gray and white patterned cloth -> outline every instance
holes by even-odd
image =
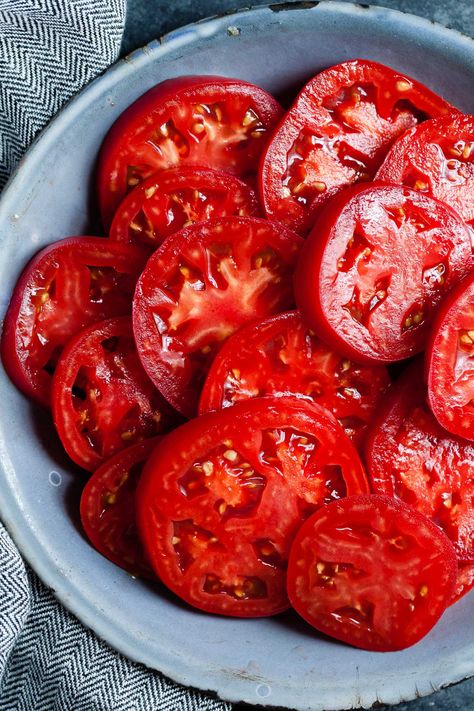
[[[198,692],[183,688],[159,674],[133,663],[114,652],[62,607],[24,562],[5,529],[0,522],[0,711],[228,711],[230,706]],[[125,19],[125,0],[0,0],[0,184],[3,184],[36,134],[70,97],[117,58]]]

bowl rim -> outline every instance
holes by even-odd
[[[81,109],[90,104],[108,86],[112,87],[129,75],[129,65],[143,67],[154,62],[171,50],[191,44],[200,38],[209,38],[239,24],[242,18],[251,15],[253,19],[268,13],[285,13],[291,11],[314,13],[323,10],[336,15],[376,15],[400,24],[408,23],[470,53],[474,58],[474,39],[456,30],[419,16],[381,6],[335,0],[293,0],[273,3],[253,5],[234,12],[218,14],[177,28],[126,55],[106,69],[69,100],[63,106],[35,138],[6,183],[0,199],[0,223],[12,213],[9,207],[10,196],[28,189],[28,173],[41,159],[48,147]],[[225,701],[241,701],[247,680],[243,678],[238,680],[240,685],[228,686],[228,673],[206,675],[207,668],[197,659],[193,659],[194,667],[189,665],[190,660],[164,653],[160,658],[141,655],[110,628],[106,619],[100,616],[101,611],[64,577],[59,566],[42,550],[39,556],[34,544],[34,534],[23,526],[27,514],[15,498],[10,486],[0,487],[0,518],[23,556],[61,604],[83,624],[116,651],[129,659],[159,671],[178,683],[194,687]],[[443,669],[445,680],[435,686],[430,680],[420,692],[417,677],[399,688],[399,703],[430,694],[434,691],[457,683],[474,675],[474,661],[461,667]],[[304,711],[348,708],[340,705],[327,707],[327,694],[324,700],[313,699],[311,707],[301,699],[294,699],[298,704],[284,707]],[[0,432],[0,466],[6,477],[6,481],[13,480],[15,471],[8,455],[4,438]],[[256,702],[263,706],[273,705],[275,699],[262,697]],[[354,708],[361,707],[362,701],[355,693],[352,702]],[[0,246],[5,238],[0,235]],[[288,686],[287,690],[291,695],[292,687]],[[228,32],[230,42],[233,34]]]

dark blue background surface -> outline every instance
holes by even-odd
[[[128,0],[126,27],[122,47],[123,55],[182,25],[213,15],[232,11],[246,4],[258,4],[258,2],[233,0]],[[371,4],[380,5],[423,16],[474,37],[474,0],[384,0],[380,2],[372,0]],[[427,697],[390,708],[399,711],[474,711],[474,678]],[[249,710],[254,707],[235,705],[235,711]],[[388,711],[389,707],[378,707],[383,711]]]

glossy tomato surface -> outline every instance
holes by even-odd
[[[472,504],[474,493],[474,445],[449,433],[440,426],[426,404],[426,389],[423,379],[422,363],[417,361],[393,384],[377,417],[373,423],[367,438],[366,453],[367,468],[374,493],[386,494],[401,499],[432,519],[437,525],[441,527],[454,544],[460,562],[474,562],[474,511]]]
[[[331,201],[304,245],[295,278],[295,294],[298,307],[308,324],[339,351],[360,362],[393,362],[407,358],[424,348],[434,313],[447,292],[470,271],[471,243],[469,230],[457,214],[442,203],[405,187],[371,184],[351,187]]]
[[[257,397],[294,395],[310,402],[315,402],[331,411],[348,435],[358,446],[362,443],[367,424],[373,415],[390,380],[387,370],[383,367],[361,366],[340,355],[328,346],[310,329],[306,327],[298,311],[290,311],[245,327],[229,338],[214,359],[203,388],[199,406],[200,413],[233,406],[237,402]]]
[[[167,586],[188,603],[205,611],[232,616],[250,617],[275,614],[288,606],[286,591],[286,567],[290,543],[303,520],[325,502],[350,494],[369,491],[365,475],[356,451],[332,415],[318,406],[293,399],[261,398],[242,403],[223,411],[204,415],[185,424],[163,439],[146,465],[137,493],[137,515],[140,533],[151,563],[159,576]]]
[[[386,182],[403,184],[437,198],[454,208],[468,224],[474,225],[474,116],[455,113],[428,121],[413,128],[397,140],[385,159],[377,174],[377,179]]]
[[[383,65],[357,58],[322,71],[307,83],[278,127],[262,159],[260,175],[260,185],[263,205],[268,218],[282,222],[293,229],[304,234],[310,229],[321,206],[332,196],[349,185],[372,178],[394,140],[405,131],[427,118],[443,115],[456,109],[421,84]]]
[[[200,390],[211,361],[224,340],[246,323],[263,318],[291,306],[293,302],[292,276],[302,239],[282,226],[261,219],[232,217],[219,219],[191,226],[169,237],[150,259],[137,284],[133,307],[134,331],[139,354],[146,371],[155,384],[174,407],[188,417],[196,413]]]
[[[235,215],[245,217],[259,214],[259,206],[257,196],[251,188],[239,179],[226,172],[196,167],[182,167],[163,171],[141,182],[132,192],[128,194],[118,208],[111,226],[109,236],[113,241],[128,242],[155,249],[171,234],[191,224],[219,217]]]
[[[107,135],[101,151],[98,173],[99,199],[104,226],[109,226],[116,208],[126,193],[152,174],[174,166],[194,165],[224,170],[243,178],[254,176],[259,158],[275,125],[281,118],[282,110],[277,101],[261,88],[240,80],[214,76],[183,76],[162,82],[142,96],[121,115]]]
[[[49,406],[52,377],[59,356],[64,346],[71,337],[84,327],[107,318],[131,313],[131,303],[137,279],[145,264],[148,255],[140,248],[125,244],[114,244],[104,239],[89,237],[71,237],[51,244],[36,255],[25,268],[16,285],[4,322],[1,346],[2,362],[10,378],[20,390],[45,406]]]
[[[81,497],[80,510],[81,518],[84,529],[93,546],[104,556],[133,575],[154,578],[154,574],[146,558],[136,527],[135,504],[135,493],[145,462],[161,438],[160,437],[144,440],[121,451],[105,462],[94,472],[86,484]]]
[[[85,469],[93,471],[117,452],[140,441],[165,431],[176,422],[176,414],[152,384],[142,367],[135,348],[131,320],[128,316],[104,321],[83,330],[70,340],[59,359],[53,381],[52,396],[53,419],[65,450],[74,461]]]
[[[288,570],[288,592],[291,603],[300,615],[319,631],[359,648],[376,651],[396,651],[413,645],[426,635],[438,620],[451,600],[455,586],[457,566],[453,546],[444,534],[428,519],[400,501],[384,496],[354,496],[330,503],[308,519],[298,532],[291,549]]]
[[[428,398],[431,409],[440,424],[454,434],[474,441],[474,273],[450,293],[441,306],[436,318],[426,354],[428,389]]]

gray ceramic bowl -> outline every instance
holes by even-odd
[[[469,596],[450,609],[427,638],[407,651],[389,654],[372,654],[321,638],[292,614],[261,620],[222,619],[192,611],[161,590],[135,580],[95,553],[82,536],[78,520],[78,501],[83,479],[61,455],[53,429],[0,373],[0,451],[3,471],[0,492],[0,513],[16,543],[41,578],[79,619],[120,652],[159,670],[185,684],[216,691],[223,699],[300,709],[341,709],[410,699],[474,674],[474,641],[473,596]],[[358,56],[381,61],[426,83],[462,109],[474,112],[474,44],[470,39],[421,19],[380,8],[333,2],[301,2],[259,8],[180,29],[125,58],[88,87],[51,123],[27,154],[0,200],[1,262],[0,266],[1,306],[4,312],[11,290],[22,266],[39,247],[65,236],[87,231],[90,224],[89,195],[95,157],[105,132],[125,107],[151,86],[164,79],[186,73],[222,74],[244,78],[278,94],[298,85],[323,67]]]

